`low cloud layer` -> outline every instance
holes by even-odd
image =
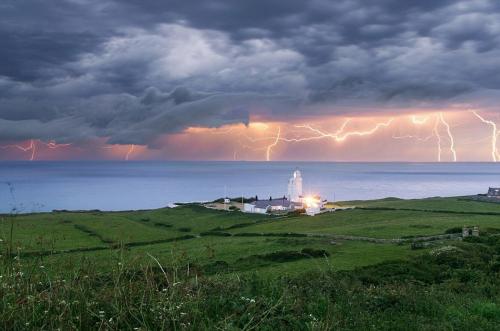
[[[357,0],[329,1],[323,0],[301,1],[262,0],[256,1],[152,1],[67,0],[53,4],[32,0],[5,0],[0,8],[0,141],[38,139],[70,142],[99,137],[107,137],[112,144],[152,144],[159,135],[179,132],[190,126],[216,127],[233,123],[248,123],[250,116],[283,120],[312,113],[333,114],[372,106],[380,110],[419,106],[439,106],[456,103],[474,106],[495,106],[500,86],[500,78],[495,73],[500,66],[500,4],[492,0],[437,1]]]

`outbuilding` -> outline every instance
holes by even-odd
[[[289,211],[294,209],[294,204],[284,197],[279,199],[259,200],[255,201],[251,203],[245,203],[243,212],[256,213],[260,213],[264,214],[273,211]]]
[[[500,188],[498,188],[490,187],[488,191],[487,196],[493,198],[499,198],[500,200]]]

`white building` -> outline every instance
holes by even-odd
[[[277,199],[261,200],[255,201],[252,203],[245,203],[243,207],[243,212],[254,213],[258,213],[265,214],[271,211],[289,211],[294,209],[294,205],[289,200],[285,198]]]
[[[301,174],[299,170],[295,170],[292,177],[289,179],[288,186],[288,200],[292,202],[301,202],[302,196],[302,179]]]
[[[255,203],[245,203],[243,207],[243,212],[250,213],[254,213],[265,214],[268,212],[270,208],[267,206],[263,208],[259,207],[257,207]]]

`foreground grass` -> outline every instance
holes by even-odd
[[[1,272],[0,299],[0,324],[3,329],[117,329],[244,329],[281,330],[297,329],[376,330],[496,330],[500,322],[500,241],[498,236],[485,238],[479,243],[458,243],[436,249],[407,261],[394,261],[343,272],[327,271],[315,271],[292,277],[283,276],[271,278],[254,273],[240,275],[231,273],[202,277],[201,270],[190,268],[179,259],[167,264],[145,265],[141,268],[131,268],[125,263],[117,263],[110,272],[101,272],[90,262],[75,269],[66,277],[50,276],[46,271],[46,266],[17,259],[3,261]]]

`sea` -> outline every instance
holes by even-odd
[[[170,206],[177,202],[194,202],[209,201],[222,197],[258,197],[262,200],[271,197],[281,197],[287,193],[287,183],[294,170],[298,169],[302,172],[304,193],[317,194],[330,201],[377,199],[386,197],[419,198],[438,196],[458,196],[485,193],[490,186],[500,186],[500,164],[490,163],[339,163],[317,162],[214,162],[203,161],[183,162],[159,161],[91,161],[47,161],[27,162],[5,161],[0,163],[0,213],[18,213],[41,212],[56,210],[100,210],[107,211],[149,209]]]

